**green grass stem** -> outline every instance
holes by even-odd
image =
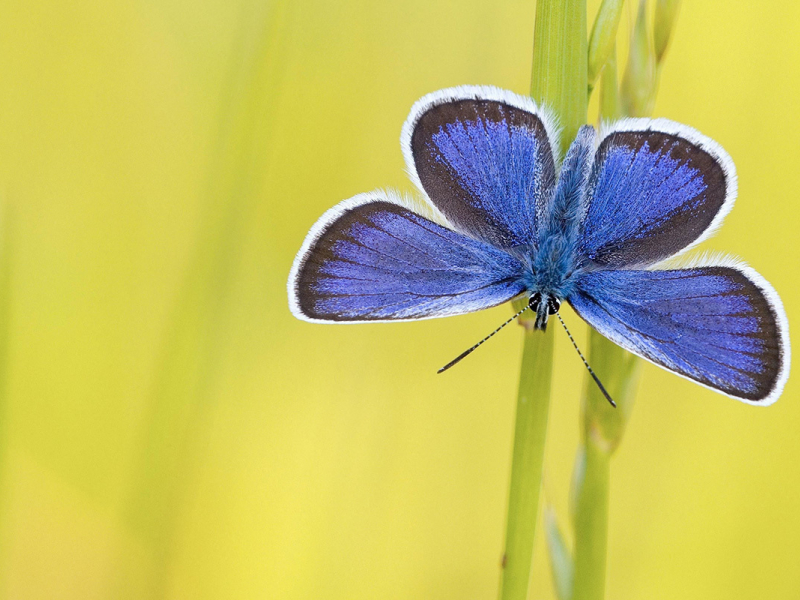
[[[587,21],[585,0],[538,0],[536,8],[533,61],[531,85],[531,95],[538,104],[547,106],[555,112],[561,126],[561,156],[565,153],[580,127],[586,123],[588,98],[586,93],[587,71]]]
[[[518,396],[507,518],[505,546],[499,596],[503,600],[523,600],[527,599],[538,513],[552,371],[553,343],[552,327],[547,333],[534,330],[530,315],[526,314],[519,320],[525,331],[523,355]],[[587,100],[586,88],[587,50],[586,8],[585,0],[538,0],[536,10],[531,88],[531,95],[539,105],[545,105],[555,112],[561,126],[561,147],[554,150],[562,156],[580,127],[586,122]]]
[[[605,593],[606,561],[611,457],[620,444],[632,411],[641,370],[641,360],[600,335],[597,331],[591,329],[589,337],[589,362],[619,406],[616,410],[610,407],[592,380],[587,376],[582,406],[582,437],[573,479],[572,508],[575,537],[573,586],[571,600],[603,600]],[[611,120],[624,116],[650,116],[653,109],[660,71],[674,26],[679,2],[658,0],[655,18],[656,39],[654,48],[647,28],[647,0],[640,0],[631,39],[628,61],[621,88],[617,89],[615,52],[608,60],[601,79],[601,119]]]
[[[582,435],[573,479],[572,500],[573,523],[575,535],[573,600],[603,600],[605,591],[606,557],[611,457],[621,441],[633,407],[642,361],[592,330],[589,340],[589,360],[598,376],[617,403],[617,408],[611,407],[592,379],[586,378],[582,407]]]
[[[552,372],[553,342],[552,328],[545,333],[533,329],[531,321],[525,323],[524,345],[517,403],[505,546],[500,592],[501,600],[523,600],[527,597],[538,511]]]
[[[610,453],[595,439],[588,437],[582,442],[577,460],[576,472],[579,476],[575,478],[576,488],[573,493],[575,539],[574,560],[574,581],[571,600],[603,600],[605,589],[607,526],[609,490]]]
[[[582,434],[575,467],[571,494],[572,514],[575,538],[573,587],[571,600],[603,600],[605,593],[606,563],[611,455],[620,443],[633,406],[640,367],[640,360],[605,338],[593,329],[589,331],[589,362],[617,404],[617,409],[610,406],[592,379],[586,376],[582,407]],[[601,77],[600,119],[611,120],[621,117],[621,101],[618,91],[616,67],[616,51],[612,51]],[[634,59],[634,66],[639,68],[642,58]]]

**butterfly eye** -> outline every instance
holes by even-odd
[[[548,311],[549,315],[553,315],[557,313],[560,307],[561,303],[557,298],[551,297],[548,301]]]
[[[531,310],[538,311],[539,306],[541,303],[541,294],[537,292],[532,295],[529,300],[528,304]]]

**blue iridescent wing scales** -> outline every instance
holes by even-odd
[[[494,306],[509,300],[524,290],[522,265],[515,257],[488,244],[465,236],[442,226],[390,200],[381,192],[354,197],[327,212],[311,230],[294,263],[288,285],[290,309],[299,318],[310,321],[331,322],[391,321],[431,318],[466,313]]]
[[[732,207],[737,192],[735,169],[729,156],[717,143],[688,127],[663,119],[627,119],[612,125],[610,131],[606,131],[597,149],[587,189],[587,205],[580,250],[583,260],[592,265],[609,268],[651,265],[685,250],[711,235]]]
[[[709,266],[670,270],[604,270],[583,274],[568,301],[579,315],[602,334],[624,348],[661,366],[713,389],[748,403],[763,405],[772,403],[779,396],[788,375],[790,350],[785,312],[775,291],[754,271],[745,266]]]
[[[500,248],[536,245],[537,224],[555,185],[555,166],[551,144],[558,144],[549,119],[530,99],[494,88],[466,86],[432,93],[417,102],[404,126],[401,141],[409,174],[435,207],[457,230]]]

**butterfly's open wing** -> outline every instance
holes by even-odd
[[[645,271],[633,270],[597,271],[580,276],[569,301],[577,313],[602,334],[622,347],[663,367],[718,391],[748,403],[760,405],[770,404],[778,398],[788,377],[790,349],[786,316],[779,298],[771,286],[752,269],[742,266],[706,266],[686,269]]]
[[[506,252],[443,227],[407,209],[381,191],[360,195],[343,202],[326,212],[310,231],[294,262],[288,283],[289,307],[297,318],[315,322],[348,322],[413,320],[467,313],[504,303],[523,291],[521,263]]]
[[[409,175],[437,209],[460,231],[501,248],[536,244],[537,224],[555,185],[555,167],[552,148],[558,148],[553,121],[528,98],[491,87],[466,86],[439,91],[425,96],[415,104],[403,128],[401,142]]]
[[[709,237],[732,207],[737,191],[735,170],[730,157],[717,143],[688,127],[663,119],[626,119],[611,125],[603,134],[596,153],[588,185],[587,205],[582,234],[581,254],[587,262],[610,268],[650,265],[681,252]]]

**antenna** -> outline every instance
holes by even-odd
[[[517,313],[510,318],[490,334],[473,346],[461,354],[437,371],[437,374],[440,374],[453,366],[470,354],[504,327],[520,316],[520,315],[531,307],[529,303]]]
[[[557,312],[555,313],[567,334],[575,349],[579,355],[587,369],[598,386],[600,390],[612,407],[616,408],[616,404],[607,391],[591,367],[578,347],[565,323],[560,314]]]

